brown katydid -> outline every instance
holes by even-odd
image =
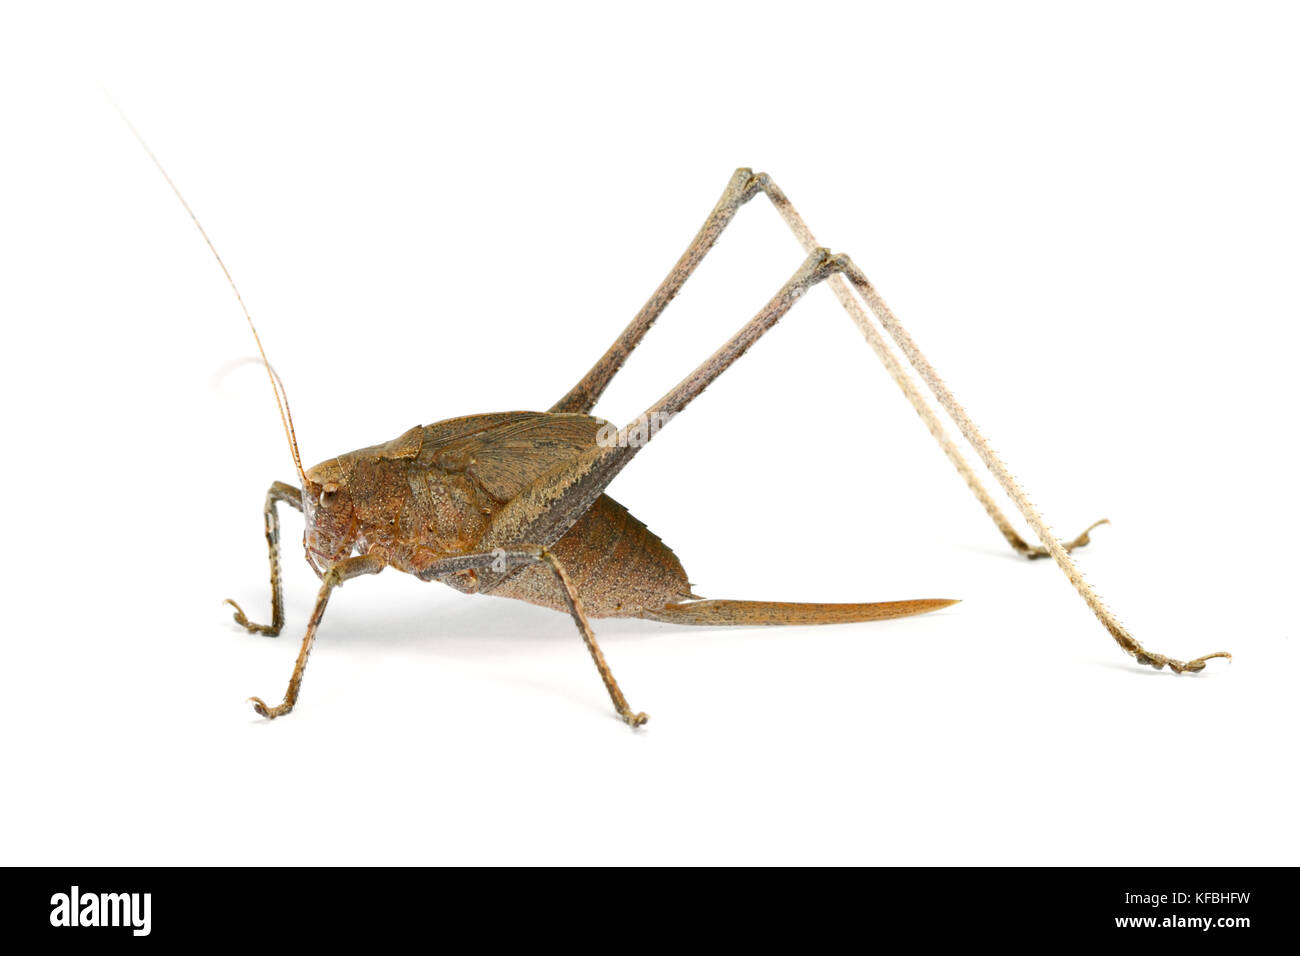
[[[804,625],[878,620],[924,613],[956,603],[942,598],[842,605],[703,599],[692,593],[680,561],[659,538],[604,491],[636,453],[815,286],[826,282],[1012,548],[1029,559],[1052,557],[1118,645],[1142,664],[1180,672],[1201,670],[1222,651],[1184,662],[1148,651],[1124,629],[1079,572],[1069,553],[1087,543],[1096,523],[1068,543],[1057,539],[864,274],[848,257],[822,249],[785,195],[767,175],[739,168],[692,242],[651,297],[590,371],[546,412],[517,411],[470,416],[412,428],[391,441],[348,453],[303,470],[287,401],[233,280],[205,231],[148,146],[140,140],[208,244],[235,292],[267,368],[301,486],[275,482],[267,492],[264,513],[271,572],[271,624],[254,624],[233,600],[236,623],[255,633],[278,636],[285,623],[280,567],[278,504],[285,503],[303,512],[305,557],[322,582],[287,690],[277,706],[251,697],[256,712],[270,719],[290,712],[297,702],[304,671],[330,596],[344,581],[390,567],[470,593],[514,598],[569,613],[585,641],[620,717],[635,728],[648,716],[629,707],[595,639],[590,618],[631,617],[694,625]],[[590,414],[598,398],[743,205],[764,194],[795,235],[808,257],[765,306],[719,349],[642,414],[620,429]],[[884,336],[889,336],[1043,543],[1033,547],[1022,538],[991,497]]]

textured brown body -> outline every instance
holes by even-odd
[[[412,429],[392,441],[343,455],[308,470],[308,481],[321,487],[321,496],[307,495],[306,548],[324,563],[333,563],[353,551],[380,556],[391,566],[417,575],[439,559],[477,551],[493,515],[541,476],[597,446],[597,432],[609,423],[586,414],[510,412],[465,417]],[[586,614],[595,617],[649,617],[670,604],[693,599],[682,563],[664,543],[620,504],[603,493],[551,548],[581,594]],[[477,570],[466,570],[437,578],[460,591],[514,598],[561,611],[568,609],[557,580],[544,564],[523,566],[485,587]],[[331,504],[314,505],[318,496]]]
[[[697,597],[691,593],[685,570],[671,548],[614,499],[603,494],[588,512],[550,549],[566,568],[582,596],[587,615],[595,617],[657,617],[666,606]],[[487,593],[515,598],[561,611],[568,610],[554,576],[542,565],[526,566]]]

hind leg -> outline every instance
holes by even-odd
[[[869,281],[848,256],[815,250],[776,295],[743,327],[691,373],[638,417],[618,431],[611,441],[585,452],[564,468],[547,472],[497,513],[484,539],[484,544],[508,544],[515,541],[537,541],[547,546],[572,526],[627,463],[659,433],[654,429],[645,430],[645,422],[666,422],[682,411],[783,317],[813,287],[839,274],[849,281],[971,444],[1081,597],[1120,647],[1143,664],[1159,669],[1168,666],[1176,672],[1203,670],[1208,659],[1231,656],[1221,651],[1185,662],[1148,651],[1128,633],[1079,571],[1064,545],[1057,539],[1028,498]]]
[[[765,174],[742,168],[736,171],[699,232],[644,306],[590,371],[550,410],[554,412],[590,412],[606,387],[723,233],[741,207],[760,193],[765,194],[808,255],[820,246],[807,225],[780,188]],[[851,292],[845,279],[837,274],[827,279],[832,291],[942,450],[1010,546],[1019,554],[1033,560],[1050,556],[1046,546],[1029,544],[1018,532],[985,487],[887,341]],[[1107,521],[1103,518],[1074,538],[1060,543],[1067,553],[1090,543],[1090,532]]]

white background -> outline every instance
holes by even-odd
[[[1291,8],[1264,4],[909,5],[221,5],[5,6],[0,164],[5,517],[0,859],[7,863],[804,863],[1297,864],[1294,369],[1297,346],[1297,26]],[[549,406],[591,365],[675,261],[738,164],[769,170],[827,245],[855,256],[1060,533],[1111,517],[1079,559],[1091,580],[1146,646],[1178,657],[1233,651],[1195,678],[1153,672],[1124,657],[1051,564],[1012,556],[827,291],[819,289],[638,457],[610,490],[677,550],[701,595],[798,600],[965,599],[927,618],[817,629],[698,630],[634,621],[599,621],[598,637],[633,706],[653,716],[642,733],[618,723],[578,636],[565,616],[506,600],[468,597],[391,572],[351,583],[333,599],[294,714],[268,724],[243,701],[282,694],[317,586],[296,548],[301,518],[285,512],[288,630],[278,641],[242,633],[220,602],[227,595],[268,616],[261,504],[267,484],[294,474],[249,333],[210,253],[97,87],[111,91],[168,166],[234,272],[292,399],[303,455],[310,463],[457,414]],[[761,199],[747,207],[596,409],[622,422],[644,409],[753,314],[803,257]]]

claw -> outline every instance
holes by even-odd
[[[226,599],[222,602],[231,606],[236,610],[233,618],[235,622],[250,632],[263,634],[269,636],[278,636],[281,630],[273,625],[262,625],[250,622],[239,604],[232,599]]]
[[[1071,541],[1062,543],[1064,550],[1070,553],[1091,543],[1090,532],[1104,524],[1110,524],[1109,519],[1100,519],[1088,527]],[[1042,545],[1033,547],[1026,547],[1022,552],[1028,559],[1033,560],[1049,557],[1051,553]]]
[[[277,717],[287,713],[292,709],[292,705],[286,706],[283,703],[273,708],[268,708],[266,704],[258,697],[251,697],[246,700],[252,704],[254,710],[261,716],[269,720],[273,720]]]
[[[623,715],[623,719],[627,724],[635,729],[642,726],[648,722],[649,718],[648,714],[641,712],[634,715],[631,714]]]
[[[1231,654],[1226,652],[1217,652],[1186,662],[1179,661],[1161,655],[1143,651],[1135,655],[1138,663],[1150,666],[1158,670],[1167,665],[1176,673],[1190,672],[1195,673],[1204,669],[1208,660],[1215,658],[1223,658],[1231,660]]]
[[[1171,669],[1178,673],[1185,671],[1192,672],[1198,672],[1204,669],[1208,660],[1215,658],[1223,658],[1231,661],[1231,654],[1227,652],[1216,652],[1193,660],[1179,666],[1179,662],[1174,661],[1170,661]]]

